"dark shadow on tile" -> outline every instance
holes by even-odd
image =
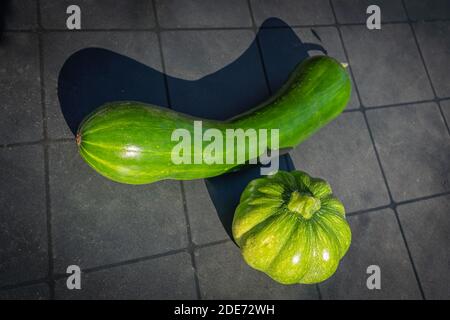
[[[235,210],[239,202],[241,194],[249,182],[257,178],[261,177],[259,165],[249,165],[238,171],[229,173],[212,178],[206,179],[206,185],[211,198],[221,221],[230,238],[233,239],[231,230],[232,222]],[[295,168],[289,155],[287,154],[279,157],[279,170],[290,171],[294,170]]]
[[[317,43],[299,43],[298,35],[291,29],[279,28],[281,29],[266,29],[262,30],[257,34],[262,48],[264,61],[269,81],[270,89],[274,92],[280,88],[287,79],[290,73],[298,63],[309,57],[309,51],[317,50],[325,54],[328,53],[320,43],[321,41],[319,36],[312,28],[311,30],[313,34],[317,39]],[[262,26],[265,27],[266,23]]]
[[[100,48],[85,48],[70,56],[61,69],[58,80],[58,95],[62,112],[71,131],[75,133],[82,119],[99,106],[108,101],[132,100],[169,107],[162,73],[125,56]],[[194,82],[166,75],[171,93],[171,108],[179,112],[210,119],[224,120],[248,110],[267,98],[267,93],[263,97],[254,87],[261,82],[261,72],[256,72],[261,65],[256,37],[246,51],[237,59],[221,69]],[[226,230],[230,233],[232,217],[242,191],[249,181],[259,176],[259,166],[250,166],[243,170],[207,180],[207,187],[218,214]],[[275,24],[285,26],[289,31],[283,32],[283,37],[274,37],[264,38],[265,33],[259,32],[257,37],[267,45],[271,43],[274,49],[264,54],[272,64],[276,60],[279,67],[278,78],[286,77],[298,63],[308,57],[308,50],[318,50],[327,53],[322,46],[310,43],[304,43],[282,20],[271,18],[266,20],[262,27]],[[280,161],[280,170],[294,170],[288,155],[282,155]],[[281,83],[271,85],[273,90],[277,90]]]
[[[75,134],[82,119],[102,104],[111,101],[121,101],[132,100],[168,107],[163,75],[160,71],[142,64],[135,60],[106,49],[96,48],[87,48],[76,52],[67,59],[60,71],[58,81],[58,96],[63,115],[71,131]]]
[[[5,28],[5,24],[6,16],[9,12],[10,4],[10,0],[4,0],[0,1],[0,44],[2,40],[3,31]]]

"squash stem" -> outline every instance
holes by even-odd
[[[80,146],[81,142],[81,135],[82,134],[78,133],[77,132],[76,139],[75,138],[77,146]]]
[[[291,195],[290,199],[287,206],[288,209],[298,215],[299,215],[305,219],[310,219],[313,215],[316,212],[320,209],[321,203],[319,199],[310,195],[304,194],[299,193],[298,191],[294,191]]]

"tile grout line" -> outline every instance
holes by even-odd
[[[40,77],[40,83],[41,103],[42,111],[44,151],[44,164],[45,186],[45,191],[47,230],[48,277],[47,282],[49,286],[49,292],[51,301],[55,298],[55,282],[53,279],[54,266],[53,259],[54,259],[53,252],[53,247],[51,207],[50,187],[49,176],[49,146],[47,142],[48,137],[47,118],[47,112],[45,102],[45,95],[44,66],[42,30],[41,14],[40,10],[41,4],[39,0],[37,2],[37,8],[38,38],[39,61]]]
[[[397,206],[404,205],[417,202],[422,201],[433,199],[439,197],[450,195],[450,191],[446,191],[438,194],[431,195],[415,198],[401,201],[397,202]]]
[[[187,252],[187,248],[176,249],[167,251],[166,252],[158,253],[152,255],[135,258],[130,259],[112,263],[92,267],[83,269],[81,273],[93,273],[118,267],[131,265],[142,262],[154,260],[174,255],[185,252]],[[67,274],[58,274],[57,277],[64,278],[68,276]]]
[[[258,51],[258,55],[261,62],[262,67],[266,85],[269,95],[273,94],[272,93],[272,88],[271,88],[269,79],[266,66],[263,55],[263,52],[258,34],[261,30],[261,27],[258,32],[258,29],[255,20],[250,0],[247,0],[247,3],[251,20],[253,33],[254,33]]]
[[[47,284],[48,286],[48,277],[44,277],[46,278],[40,278],[38,279],[25,281],[12,284],[10,284],[4,285],[0,287],[0,292],[4,291],[17,289],[40,284]]]
[[[186,201],[186,196],[183,182],[179,181],[180,188],[180,192],[185,219],[186,227],[186,232],[188,240],[188,244],[187,251],[189,254],[191,259],[191,263],[194,273],[194,280],[197,299],[202,299],[198,274],[197,267],[195,259],[195,246],[192,240],[192,235]],[[155,22],[155,30],[157,37],[160,54],[161,65],[164,81],[165,86],[168,105],[170,109],[172,109],[169,86],[168,81],[166,70],[162,44],[161,37],[161,30],[159,22],[157,8],[154,0],[152,0],[152,6],[154,14]]]
[[[224,244],[231,242],[234,243],[232,239],[230,238],[225,238],[227,239],[218,240],[198,245],[195,245],[195,249],[198,250],[206,248],[213,246]]]
[[[69,30],[61,28],[45,28],[37,29],[33,28],[27,29],[8,29],[2,30],[6,33],[20,33],[27,32],[31,33],[48,32],[78,32],[76,33],[90,32],[156,32],[157,30],[162,31],[197,31],[220,30],[252,30],[254,26],[248,27],[242,27],[182,27],[178,28],[176,27],[142,28],[113,28],[105,29],[101,28],[95,29],[91,29],[87,28],[79,30]],[[290,28],[337,27],[338,25],[343,26],[365,26],[366,22],[342,23],[338,23],[336,19],[336,23],[332,24],[311,24],[283,26],[265,26],[260,29],[285,29]],[[450,21],[450,19],[428,19],[424,20],[409,20],[413,22],[446,22]],[[384,22],[383,25],[400,24],[408,24],[408,20],[397,20],[393,21]]]
[[[412,33],[421,61],[428,79],[430,85],[439,110],[445,127],[447,128],[447,132],[450,136],[450,129],[446,119],[435,89],[428,69],[421,48],[411,19],[406,4],[404,0],[402,0],[402,5],[405,11],[410,29]],[[425,294],[421,286],[420,279],[415,267],[414,262],[413,265],[414,271],[419,282],[419,288],[424,299],[426,299]],[[403,234],[403,231],[397,210],[395,210],[396,216],[401,229]],[[408,254],[410,254],[410,258],[413,263],[413,258],[411,254],[405,238],[405,243],[407,246]]]
[[[179,181],[180,185],[183,208],[184,213],[186,222],[186,228],[188,240],[188,246],[187,250],[191,257],[191,262],[194,272],[194,279],[195,281],[197,298],[200,300],[202,299],[198,274],[197,266],[195,258],[195,252],[196,248],[192,240],[192,235],[189,216],[188,211],[186,199],[186,195],[183,181]]]
[[[400,206],[414,203],[433,199],[450,195],[450,191],[449,191],[441,193],[425,196],[396,202],[396,207]],[[346,212],[346,216],[356,216],[365,214],[386,209],[392,208],[392,204],[389,204],[385,205],[364,209],[359,210],[347,213]]]
[[[9,148],[25,146],[36,145],[42,145],[49,144],[62,143],[73,142],[73,138],[57,138],[51,139],[53,138],[48,138],[46,139],[42,139],[34,141],[17,142],[5,144],[0,145],[0,149],[3,148]]]
[[[417,270],[402,227],[401,222],[398,215],[397,209],[397,205],[393,198],[387,179],[385,172],[383,168],[370,125],[368,119],[366,112],[366,109],[362,102],[360,94],[356,80],[354,84],[356,93],[360,103],[360,108],[364,118],[369,134],[375,154],[388,194],[390,201],[389,207],[394,211],[394,214],[398,224],[402,239],[404,243],[413,271],[422,299],[425,300],[425,296],[420,280]],[[342,32],[339,23],[337,23],[337,27],[339,35],[344,51],[344,53],[349,64],[351,65],[349,57],[342,34]],[[337,22],[337,18],[332,0],[329,0],[330,5],[334,16]]]
[[[323,298],[319,283],[317,284],[315,284],[316,289],[318,297],[318,300],[323,300]]]
[[[168,107],[170,109],[172,109],[170,93],[167,74],[166,71],[165,60],[164,58],[162,42],[161,37],[161,30],[157,13],[156,5],[154,0],[151,0],[155,22],[155,27],[153,31],[155,32],[157,39],[159,51],[160,54],[159,54],[164,83],[165,87],[165,91]]]
[[[112,268],[131,265],[147,261],[154,260],[165,257],[177,254],[184,252],[189,253],[188,247],[184,248],[176,249],[160,253],[158,253],[147,256],[140,257],[108,264],[87,268],[82,270],[83,273],[94,273],[100,271],[107,270]],[[36,284],[44,283],[48,284],[49,279],[50,278],[46,277],[33,280],[0,286],[0,291],[1,291],[25,287]],[[213,246],[224,244],[233,241],[228,238],[203,244],[199,245],[194,245],[194,250],[197,250]],[[57,280],[66,278],[69,276],[66,274],[59,274],[57,273],[52,275],[52,280]]]
[[[446,119],[436,91],[433,84],[432,80],[421,49],[413,24],[412,20],[410,18],[408,10],[404,0],[401,1],[407,17],[408,24],[410,27],[415,43],[419,53],[420,58],[424,68],[428,80],[434,96],[435,102],[436,102],[445,126],[447,129],[448,134],[450,135],[450,128],[448,123]]]
[[[93,273],[118,267],[124,266],[131,265],[142,262],[152,260],[169,256],[184,252],[187,252],[187,248],[180,248],[182,249],[177,249],[142,257],[135,258],[121,261],[113,263],[96,266],[84,269],[81,270],[83,274],[88,273]],[[22,287],[26,287],[34,284],[43,283],[48,283],[49,279],[48,277],[35,280],[21,282],[14,284],[2,286],[0,287],[0,291],[14,289]],[[59,279],[63,279],[68,277],[70,275],[63,273],[54,273],[51,280],[54,281]]]
[[[450,100],[450,97],[444,98],[428,99],[422,100],[405,102],[395,103],[383,105],[373,106],[366,106],[364,107],[365,111],[375,110],[379,109],[383,109],[399,107],[419,105],[421,104],[437,102]],[[358,109],[351,109],[349,110],[343,110],[348,112],[351,111],[356,110],[360,110]]]

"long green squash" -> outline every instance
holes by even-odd
[[[178,179],[182,180],[212,177],[227,172],[241,164],[237,163],[207,164],[207,163],[175,164],[171,157],[173,149],[180,141],[172,141],[172,134],[175,129],[185,129],[194,135],[194,120],[202,120],[202,132],[212,128],[218,129],[225,136],[226,129],[254,129],[279,130],[279,148],[289,148],[294,147],[330,121],[343,111],[350,97],[351,83],[345,67],[332,58],[325,56],[318,56],[307,59],[297,66],[283,87],[272,97],[252,110],[227,121],[218,121],[195,118],[172,110],[138,102],[114,102],[103,105],[83,121],[78,130],[76,141],[81,155],[87,163],[99,173],[114,181],[131,184],[143,184],[165,179]],[[244,158],[247,162],[252,154],[250,146],[243,151],[236,146],[233,151],[235,159]],[[267,147],[271,148],[272,143],[269,136]],[[193,147],[192,158],[199,149]],[[210,143],[203,142],[202,149]],[[225,160],[227,149],[222,153]]]

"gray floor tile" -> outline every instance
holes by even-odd
[[[274,92],[281,87],[297,64],[301,61],[306,58],[306,54],[303,50],[299,50],[299,42],[305,47],[310,47],[312,43],[316,46],[321,46],[326,51],[328,55],[342,62],[347,62],[347,61],[338,31],[335,27],[318,27],[316,28],[274,29],[265,29],[260,32],[259,37],[263,55],[264,63],[272,92]],[[353,89],[351,99],[347,107],[347,109],[359,108],[359,101],[355,90]],[[307,53],[311,56],[325,53],[314,47]],[[293,31],[298,39],[292,36]]]
[[[37,35],[29,33],[7,33],[3,35],[0,50],[0,86],[2,89],[0,93],[0,109],[2,116],[0,130],[0,144],[4,144],[17,142],[34,141],[42,139],[42,110],[40,90],[40,83],[38,53],[38,42]]]
[[[0,290],[0,300],[45,300],[49,299],[50,295],[49,288],[47,284],[43,283],[44,284],[40,284],[17,288],[5,290]]]
[[[119,300],[126,299],[138,300],[145,299],[160,299],[164,300],[173,299],[196,299],[196,291],[194,279],[194,271],[191,264],[191,258],[189,254],[185,253],[177,254],[112,268],[88,273],[81,274],[81,290],[71,290],[67,289],[66,279],[62,279],[57,282],[55,295],[56,299],[97,299]]]
[[[446,19],[450,18],[450,2],[447,0],[434,0],[430,1],[416,0],[405,0],[406,8],[411,19],[416,20],[441,19]]]
[[[344,40],[349,56],[350,63],[364,105],[369,107],[397,103],[418,101],[433,98],[433,94],[409,24],[384,24],[381,30],[369,30],[364,26],[346,26],[342,28]]]
[[[62,115],[57,94],[58,76],[60,70],[67,58],[73,53],[81,49],[91,47],[98,47],[108,49],[136,60],[151,67],[161,71],[161,64],[156,35],[152,32],[135,32],[131,33],[125,32],[52,32],[44,34],[44,66],[45,96],[48,120],[48,131],[51,138],[73,137]],[[162,76],[160,81],[163,82]]]
[[[148,185],[134,186],[112,182],[101,176],[92,169],[80,158],[74,143],[53,144],[50,149],[50,175],[51,207],[53,226],[53,237],[55,268],[56,272],[65,272],[68,265],[75,264],[85,268],[108,264],[182,248],[187,246],[186,226],[181,197],[180,184],[176,181],[165,181]]]
[[[156,0],[156,8],[158,15],[158,20],[161,27],[166,28],[189,28],[222,27],[248,27],[252,26],[252,21],[247,1],[237,0]]]
[[[399,201],[430,195],[450,190],[450,140],[441,115],[436,104],[431,103],[417,105],[397,107],[377,110],[372,110],[367,113],[373,135],[394,200]]]
[[[450,100],[445,100],[447,101],[441,101],[440,104],[444,114],[447,124],[450,125]]]
[[[388,204],[389,198],[376,157],[362,113],[356,112],[342,114],[328,125],[320,130],[309,139],[295,148],[290,154],[297,169],[306,171],[313,176],[322,177],[330,183],[334,193],[345,205],[347,212],[355,211]]]
[[[448,249],[450,246],[450,196],[445,196],[403,205],[398,207],[399,216],[406,239],[424,291],[426,299],[450,299],[450,275],[449,271],[450,261],[450,253]]]
[[[396,218],[392,210],[387,209],[380,211],[362,214],[348,218],[352,232],[352,243],[349,250],[334,275],[319,286],[324,299],[421,299],[420,292]],[[368,290],[366,283],[369,276],[366,269],[371,265],[376,265],[380,267],[381,281],[381,289]]]
[[[183,181],[185,191],[187,208],[190,222],[190,226],[192,235],[192,239],[195,244],[203,244],[216,241],[224,240],[229,238],[218,216],[215,208],[212,202],[203,180],[195,180],[191,181]]]
[[[167,73],[171,76],[193,81],[199,79],[215,72],[237,59],[251,44],[255,37],[253,31],[245,30],[198,30],[194,31],[166,31],[161,34],[162,46]]]
[[[335,22],[332,10],[328,0],[317,0],[315,1],[301,0],[250,0],[251,5],[255,21],[257,25],[261,25],[265,20],[272,17],[276,17],[282,20],[289,25],[306,25],[327,24],[331,24]]]
[[[440,97],[450,97],[450,39],[448,36],[450,33],[450,21],[446,22],[439,22],[415,23],[414,27],[421,50],[434,87],[439,98]]]
[[[255,106],[268,95],[263,69],[255,40],[255,32],[248,30],[209,30],[207,31],[171,31],[162,33],[162,48],[167,72],[169,76],[168,83],[172,107],[176,110],[204,118],[225,119],[234,116],[251,107]]]
[[[317,288],[313,285],[292,285],[288,286],[279,284],[263,273],[253,269],[246,264],[241,255],[239,248],[232,241],[227,243],[203,248],[196,252],[196,262],[202,297],[204,299],[292,299],[296,300],[317,299],[318,295]]]
[[[380,7],[381,15],[381,23],[397,21],[407,21],[407,17],[401,0],[332,0],[334,8],[336,13],[336,17],[339,23],[365,23],[370,15],[365,12],[370,5],[377,5]]]
[[[155,26],[155,18],[151,1],[145,0],[118,1],[110,0],[96,0],[95,2],[87,0],[62,0],[58,1],[46,0],[40,0],[41,19],[43,28],[48,29],[67,29],[66,21],[69,16],[66,12],[67,8],[71,5],[79,5],[81,12],[81,29],[134,29],[151,28]]]
[[[46,276],[48,271],[46,210],[43,150],[41,145],[28,146],[0,149],[0,175],[1,179],[0,200],[0,286],[38,279]]]
[[[21,0],[15,0],[13,1],[5,1],[3,11],[5,27],[8,30],[29,30],[37,28],[37,1]]]

